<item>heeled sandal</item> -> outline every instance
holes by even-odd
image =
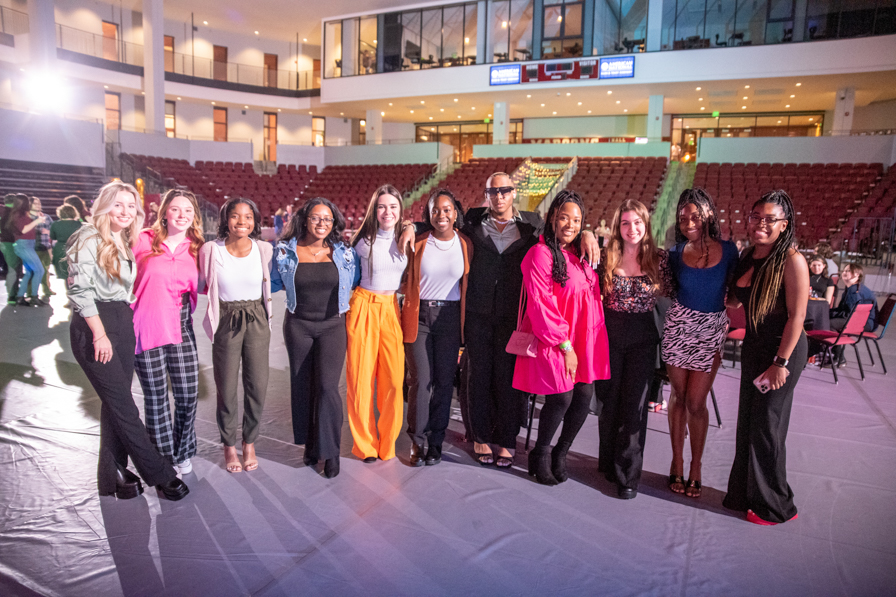
[[[227,450],[225,448],[225,469],[230,473],[235,473],[242,472],[243,468],[240,462],[239,457],[234,448],[233,458],[228,458]]]
[[[686,490],[685,481],[682,475],[669,474],[668,486],[671,491],[677,494],[685,494]],[[674,487],[677,485],[680,485],[682,489],[678,490]]]
[[[254,444],[248,444],[243,441],[243,449],[244,461],[243,470],[248,472],[253,471],[258,469],[259,465],[256,454],[255,456]],[[252,445],[253,459],[250,460],[246,455],[247,452],[246,447]]]
[[[702,494],[702,485],[700,480],[693,480],[689,479],[685,487],[685,495],[690,498],[700,498]]]

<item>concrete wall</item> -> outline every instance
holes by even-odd
[[[643,144],[631,143],[580,143],[558,144],[523,144],[501,145],[478,145],[474,146],[473,156],[477,158],[520,157],[569,157],[573,156],[590,157],[668,157],[670,153],[670,142],[652,142]]]
[[[190,161],[195,164],[196,161],[205,161],[240,162],[247,163],[253,161],[253,148],[250,143],[203,141],[189,141],[190,149]]]
[[[325,148],[306,145],[298,145],[278,144],[277,149],[277,164],[315,165],[320,172],[325,166]]]
[[[332,147],[324,148],[326,166],[333,165],[376,164],[378,165],[395,164],[429,163],[434,164],[439,162],[440,143],[417,143]]]
[[[70,120],[54,115],[40,115],[17,111],[0,109],[0,158],[5,159],[101,168],[105,168],[105,146],[103,124],[77,120]]]
[[[122,130],[118,134],[121,145],[121,151],[125,153],[177,159],[191,160],[191,142],[185,139],[170,138],[159,134],[147,134]]]
[[[783,163],[793,162],[798,163],[882,163],[888,166],[896,163],[896,135],[869,136],[800,137],[792,138],[773,137],[761,138],[705,138],[701,140],[698,149],[697,159],[702,162]]]
[[[554,118],[537,118],[523,119],[523,139],[568,137],[572,138],[593,137],[634,136],[645,137],[647,134],[646,115],[634,115],[630,116],[605,116]]]

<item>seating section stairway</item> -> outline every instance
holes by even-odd
[[[77,195],[90,204],[106,180],[105,172],[100,168],[94,168],[12,160],[0,160],[0,195],[12,193],[20,193],[41,198],[43,211],[54,216],[55,209],[67,195]]]

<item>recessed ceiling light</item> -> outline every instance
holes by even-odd
[[[790,105],[788,104],[784,107],[789,108],[790,108]]]
[[[608,90],[607,93],[609,95],[611,95],[613,93],[612,90]]]
[[[527,98],[531,98],[531,94],[527,94],[526,98],[527,96]]]
[[[244,109],[248,109],[249,108],[248,105],[244,105]]]
[[[278,112],[283,112],[281,111],[283,110],[278,108]]]
[[[488,117],[492,117],[492,114],[488,114]]]
[[[628,112],[628,110],[626,109],[624,109],[624,112]]]
[[[552,114],[555,115],[558,113],[555,111],[554,110]]]
[[[211,104],[214,105],[217,103],[215,101],[211,101]]]
[[[107,89],[109,88],[108,85],[104,85],[104,88]]]
[[[307,42],[308,41],[307,38],[303,38],[303,42]]]
[[[208,25],[208,21],[206,20],[204,21],[203,22],[204,25]]]
[[[572,93],[568,92],[567,91],[566,96],[571,96],[571,94]]]
[[[344,116],[344,112],[343,114],[341,111],[340,116]]]
[[[796,83],[796,86],[799,87],[801,86],[801,83]]]
[[[455,97],[453,101],[455,102],[458,102],[458,99],[456,98]]]
[[[387,105],[392,106],[393,104],[391,102]]]
[[[177,97],[177,100],[181,100],[181,97]]]
[[[587,113],[589,114],[593,111],[590,110],[588,110]]]
[[[541,107],[544,107],[546,105],[543,103],[542,102]]]
[[[458,115],[457,118],[460,119],[461,117],[461,115]]]
[[[433,120],[433,117],[431,116],[430,115],[429,120]]]
[[[385,112],[381,112],[381,116],[385,116]]]
[[[313,111],[309,111],[309,115],[313,115]]]
[[[780,120],[777,121],[778,125],[779,124],[783,122]]]
[[[743,96],[744,101],[745,100],[748,99],[748,96]]]
[[[578,102],[578,105],[581,106],[582,104],[582,102]]]
[[[750,88],[750,85],[745,85],[745,88],[748,89]]]
[[[140,93],[143,95],[145,95],[145,91],[144,91]],[[214,103],[213,101],[212,103]]]
[[[444,112],[444,108],[440,108],[440,112]]]
[[[621,102],[622,101],[618,100],[617,99],[616,104],[620,104]]]
[[[697,101],[702,101],[705,99],[701,97],[697,99],[699,100]]]
[[[421,100],[420,102],[421,104],[425,104],[425,100]]]
[[[742,109],[746,109],[748,107],[746,106],[742,106]]]
[[[809,118],[809,120],[810,122],[814,120],[814,118]]]
[[[410,113],[413,114],[414,112],[414,110],[410,110]]]
[[[374,39],[373,42],[373,44],[377,44],[377,39]]]
[[[705,107],[701,107],[700,110],[705,110]]]
[[[696,87],[697,92],[698,91],[702,90],[702,87]]]
[[[259,31],[254,31],[255,36],[256,35],[259,35]]]
[[[795,98],[795,95],[793,94],[790,95],[791,98]]]

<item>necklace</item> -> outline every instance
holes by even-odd
[[[314,257],[316,257],[320,255],[323,251],[327,249],[327,245],[324,245],[320,250],[316,252],[312,252],[309,246],[305,246],[304,248]]]
[[[434,246],[439,250],[445,252],[450,251],[453,247],[457,239],[457,234],[455,234],[450,242],[450,244],[447,248],[443,248],[439,246],[438,242],[448,242],[446,241],[441,241],[434,236],[432,236]]]

